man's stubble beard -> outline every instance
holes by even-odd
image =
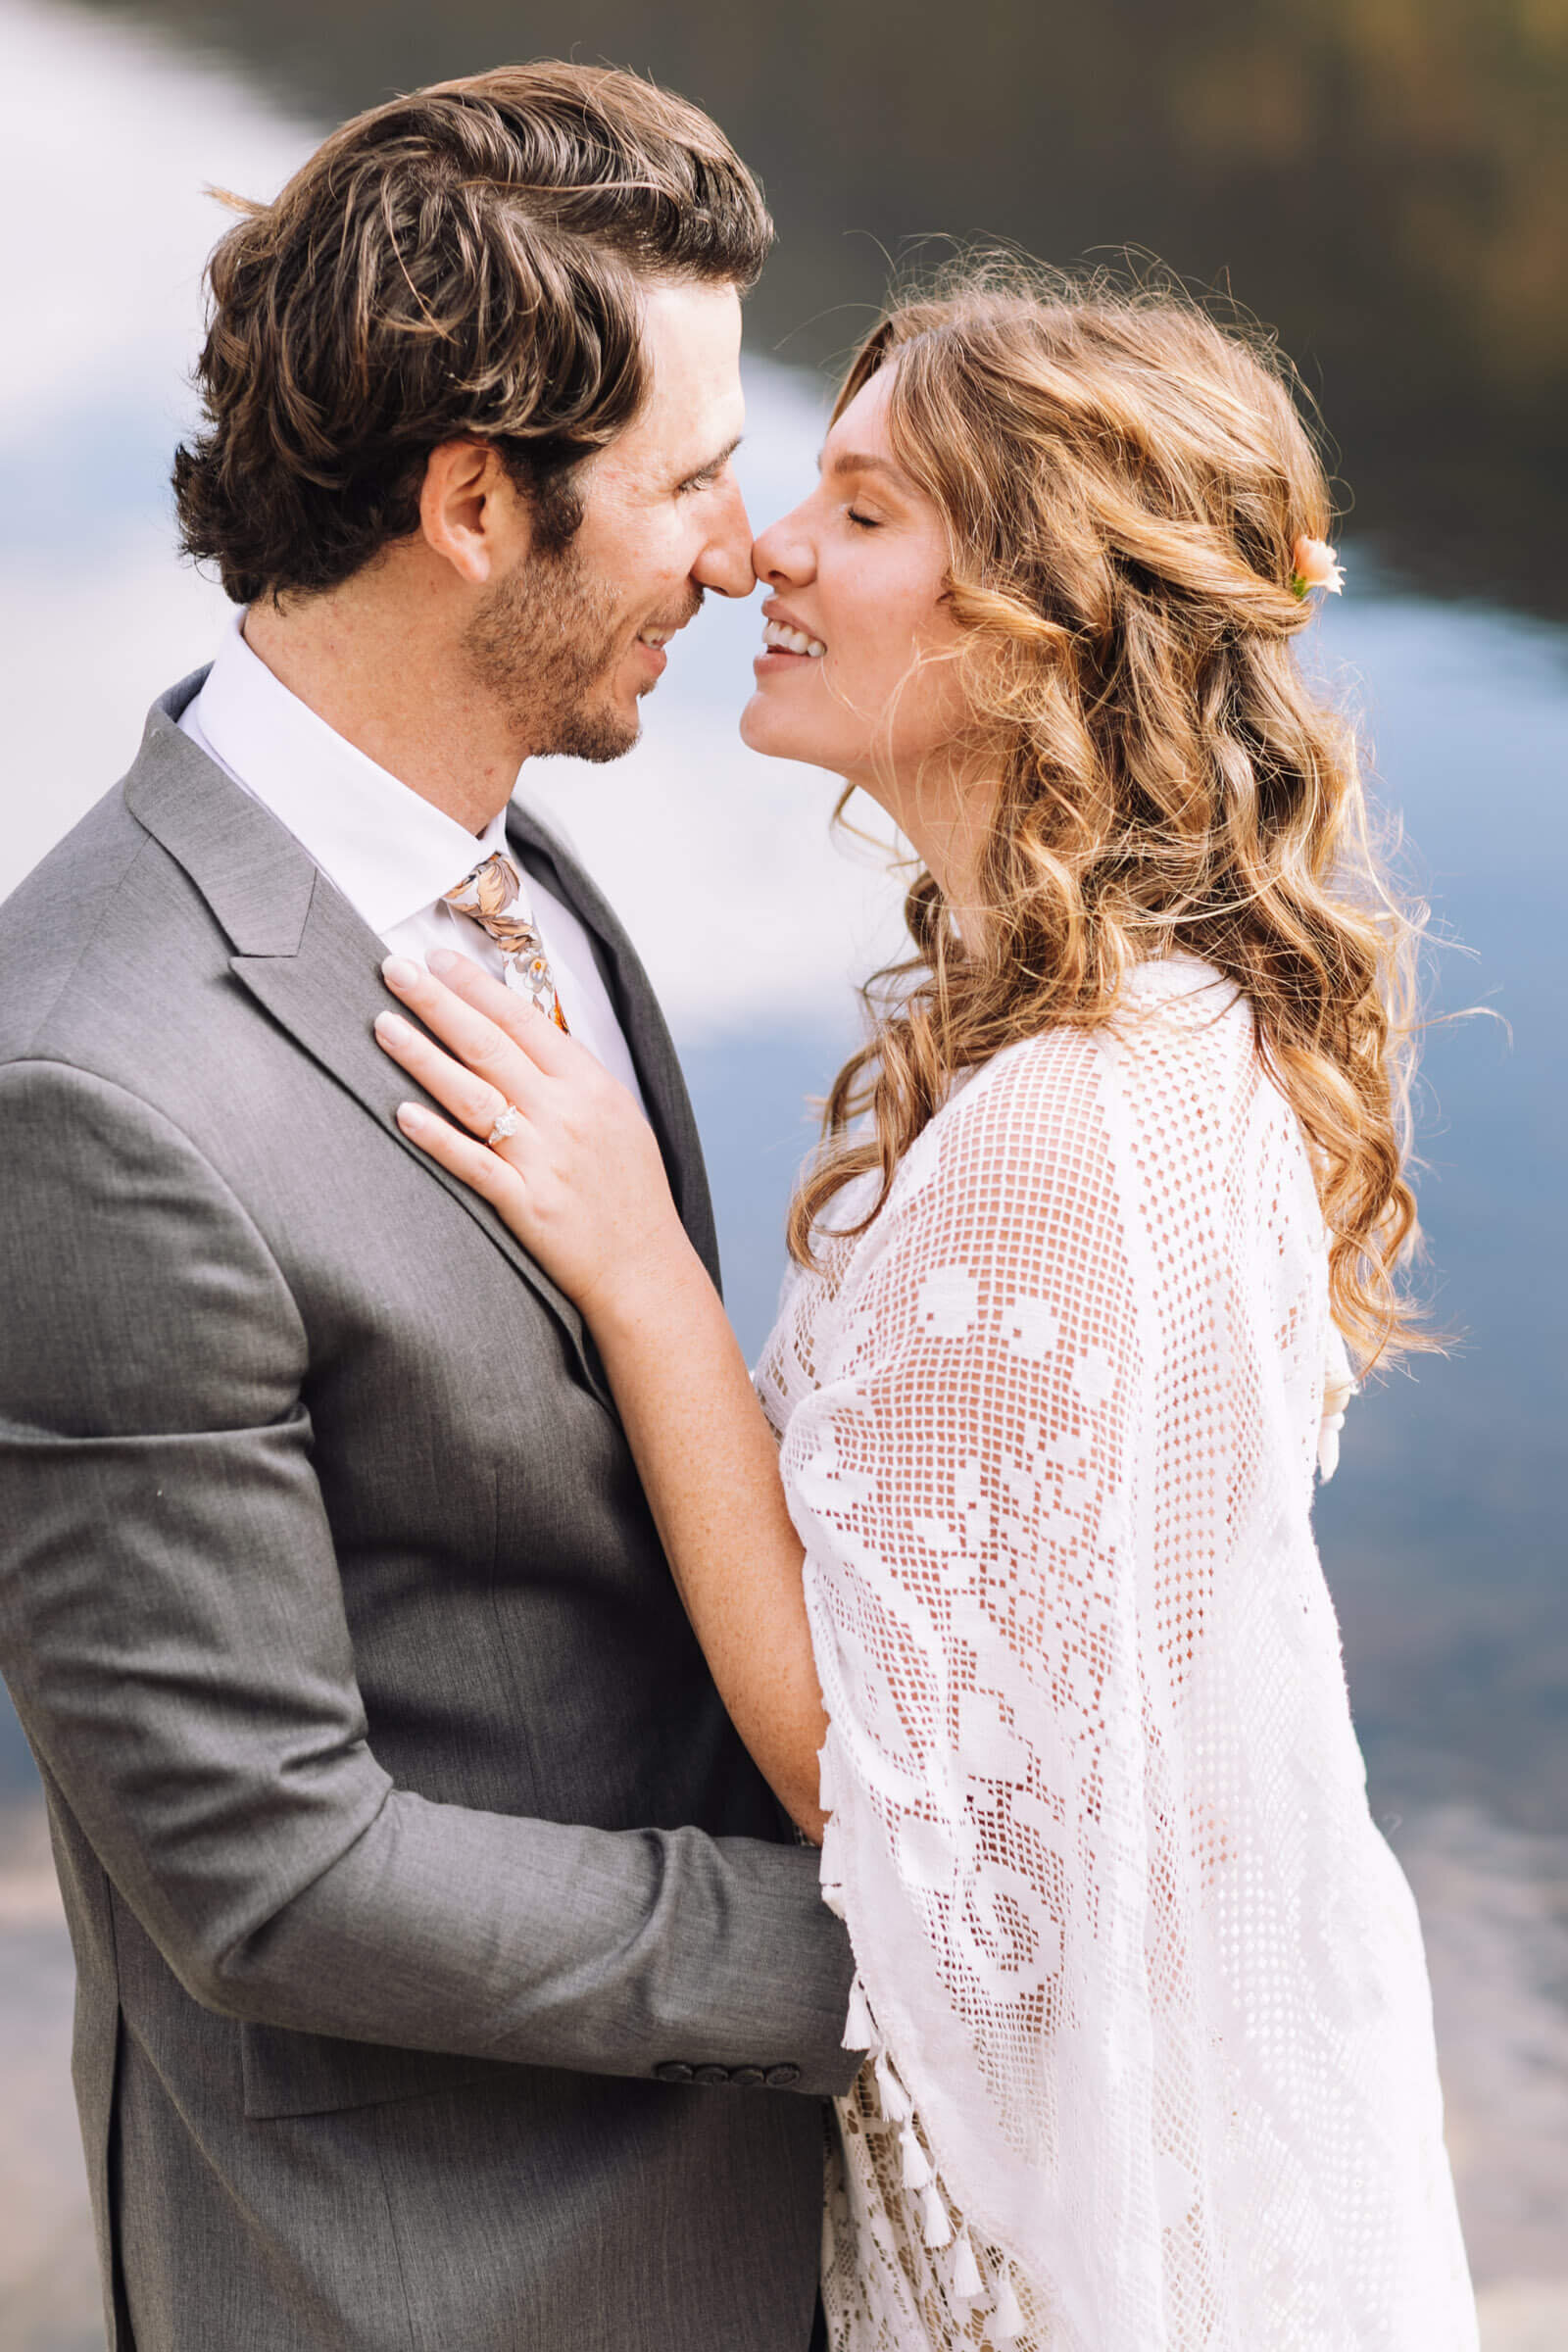
[[[530,554],[484,598],[469,626],[465,649],[478,684],[499,701],[529,756],[566,756],[601,764],[620,758],[639,741],[640,720],[621,716],[611,697],[623,620],[617,622],[614,590],[591,580],[570,542],[558,552]]]

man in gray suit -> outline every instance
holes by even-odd
[[[204,433],[175,465],[185,545],[216,562],[243,617],[212,667],[160,698],[131,770],[0,911],[0,1659],[44,1777],[79,1975],[75,2074],[115,2352],[805,2352],[813,2315],[824,2097],[847,2085],[848,1945],[723,1712],[678,1603],[612,1404],[578,1316],[485,1206],[404,1142],[393,1113],[408,1082],[372,1042],[383,955],[446,939],[539,995],[641,1093],[691,1237],[717,1274],[702,1159],[670,1041],[628,940],[578,863],[508,798],[522,760],[551,750],[612,758],[703,591],[750,591],[750,529],[727,464],[739,427],[738,307],[770,234],[754,182],[707,118],[624,75],[540,66],[419,92],[348,124],[215,255]]]

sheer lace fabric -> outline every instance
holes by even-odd
[[[1261,1065],[1248,1007],[1206,966],[1177,957],[1136,972],[1112,1031],[1052,1031],[1013,1047],[959,1086],[906,1157],[871,1230],[793,1281],[758,1376],[806,1556],[808,1607],[831,1728],[823,1752],[824,1893],[848,1918],[859,1974],[848,2042],[875,2055],[839,2114],[823,2283],[838,2352],[961,2344],[1064,2352],[1448,2352],[1477,2338],[1445,2151],[1424,1959],[1409,1890],[1369,1817],[1333,1618],[1309,1528],[1313,1473],[1326,1431],[1325,1468],[1348,1384],[1328,1310],[1326,1243],[1300,1130]]]

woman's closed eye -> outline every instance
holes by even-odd
[[[846,510],[846,520],[860,529],[875,529],[881,527],[879,518],[868,515],[852,507]]]

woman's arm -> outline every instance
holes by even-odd
[[[774,1442],[718,1296],[682,1231],[682,1249],[669,1264],[618,1289],[589,1319],[676,1583],[727,1710],[755,1759],[790,1815],[815,1842],[821,1838],[817,1755],[827,1730],[802,1589],[803,1548],[787,1511]]]
[[[803,1549],[787,1511],[774,1443],[721,1302],[678,1220],[655,1137],[630,1097],[585,1051],[462,956],[432,957],[441,977],[397,957],[383,967],[388,986],[452,1052],[391,1014],[377,1022],[378,1042],[461,1125],[410,1102],[399,1117],[411,1140],[484,1196],[582,1312],[598,1347],[676,1584],[726,1707],[754,1758],[791,1816],[814,1841],[822,1835],[816,1755],[827,1730],[802,1592]],[[493,1150],[484,1140],[509,1102],[521,1114],[517,1131]]]

